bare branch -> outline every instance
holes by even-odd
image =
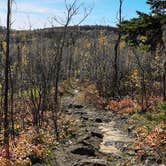
[[[78,0],[72,0],[74,1],[70,4],[67,3],[67,0],[63,0],[65,1],[65,7],[66,11],[65,16],[65,20],[60,17],[54,16],[53,19],[54,21],[62,26],[63,26],[67,27],[71,22],[73,18],[74,20],[74,17],[80,14],[80,9],[83,7],[84,3],[82,3],[78,4]],[[83,15],[79,22],[74,25],[78,25],[77,26],[79,25],[89,16],[93,9],[94,8],[86,9],[88,8],[84,8],[83,11]]]

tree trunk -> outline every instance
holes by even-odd
[[[6,158],[9,158],[9,127],[8,106],[8,100],[9,84],[9,59],[10,47],[9,49],[10,45],[10,25],[11,19],[10,21],[11,17],[11,0],[8,0],[7,5],[7,24],[6,41],[6,51],[5,68],[5,89],[4,106],[4,143],[6,150],[5,148],[6,152]]]
[[[54,125],[56,134],[57,140],[59,139],[58,126],[58,121],[57,123],[58,118],[57,115],[58,117],[59,108],[58,93],[58,88],[60,76],[61,64],[62,62],[63,50],[65,42],[67,30],[67,26],[68,24],[64,27],[64,31],[61,38],[62,42],[61,41],[58,49],[57,60],[58,58],[56,65],[56,75],[54,85],[55,89],[54,96],[54,111],[53,115],[54,121]]]
[[[11,95],[10,100],[11,100],[10,104],[11,110],[10,114],[11,112],[10,120],[11,118],[11,133],[13,140],[15,138],[15,134],[14,123],[14,80],[13,82],[14,76],[12,79],[12,72],[10,66],[9,67],[9,73],[10,71],[9,75],[10,79],[11,93],[10,91]]]
[[[114,71],[113,86],[113,94],[112,94],[114,98],[115,98],[119,97],[120,93],[119,95],[119,67],[118,65],[120,53],[120,47],[119,49],[121,38],[121,31],[119,28],[118,33],[118,38],[115,44],[114,49],[114,65],[113,63]],[[122,20],[122,10],[123,0],[119,0],[119,13],[118,11],[119,16],[118,23],[121,24]]]
[[[165,103],[166,101],[166,60],[164,63],[164,67],[163,80],[163,97]]]
[[[121,38],[121,36],[122,35],[118,34],[118,38],[114,48],[114,66],[113,64],[114,68],[114,72],[113,85],[113,90],[114,88],[113,93],[113,97],[117,97],[119,94],[118,93],[119,81],[118,77],[119,69],[118,64],[119,50],[119,46]]]

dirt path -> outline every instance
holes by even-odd
[[[117,128],[116,127],[117,122],[115,121],[113,116],[111,112],[100,110],[95,109],[97,108],[92,107],[82,104],[77,103],[75,99],[80,92],[77,88],[72,93],[73,95],[68,96],[64,97],[63,102],[63,110],[65,110],[65,113],[72,116],[77,120],[77,124],[79,129],[75,134],[75,138],[68,140],[64,143],[56,147],[54,157],[52,160],[50,159],[47,165],[54,166],[113,166],[124,165],[130,163],[129,165],[140,165],[135,163],[136,162],[133,158],[134,152],[129,148],[132,143],[132,139],[124,133]]]

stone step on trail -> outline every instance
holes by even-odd
[[[77,163],[72,166],[109,166],[107,161],[106,161],[102,159],[84,159],[82,160],[78,163]]]
[[[119,130],[120,129],[117,129],[115,125],[117,124],[113,121],[109,123],[103,123],[103,124],[99,126],[99,128],[101,131],[103,135],[103,140],[101,144],[100,145],[100,152],[107,154],[113,154],[119,156],[123,155],[122,154],[122,153],[119,147],[116,146],[121,143],[122,144],[124,144],[132,142],[132,139],[130,138]]]

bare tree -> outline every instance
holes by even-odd
[[[113,67],[114,67],[113,85],[114,83],[113,88],[113,97],[118,97],[119,95],[119,70],[118,63],[118,59],[120,55],[120,52],[119,45],[120,47],[121,35],[122,37],[120,29],[118,29],[118,36],[117,40],[115,44],[114,51],[114,63]],[[118,20],[118,24],[120,25],[122,21],[122,10],[123,0],[119,0],[119,5],[118,18],[119,16]]]
[[[141,90],[141,108],[142,106],[141,110],[143,110],[140,112],[146,112],[150,106],[148,103],[147,90],[147,86],[146,79],[147,71],[144,66],[140,59],[139,54],[138,56],[136,52],[133,48],[132,50],[133,56],[135,57],[136,61],[137,64],[140,71],[140,76],[141,76],[140,80]],[[147,68],[147,65],[146,66]]]
[[[164,63],[164,68],[163,81],[163,96],[165,103],[166,101],[166,60]]]
[[[8,0],[7,5],[7,24],[6,41],[6,51],[5,68],[5,89],[4,106],[4,142],[6,149],[6,158],[9,158],[9,123],[8,106],[8,100],[9,84],[9,68],[10,64],[9,60],[10,48],[10,33],[11,17],[11,7],[12,1],[10,0]]]
[[[75,0],[68,4],[67,1],[68,0],[65,0],[66,14],[66,20],[59,19],[56,17],[54,17],[54,22],[55,20],[57,24],[58,23],[63,26],[63,31],[61,34],[56,50],[56,56],[55,60],[56,64],[56,68],[54,85],[55,89],[54,96],[54,113],[53,111],[54,117],[54,122],[55,130],[57,138],[58,140],[58,133],[57,116],[58,111],[59,113],[58,93],[58,88],[60,76],[61,64],[62,63],[63,49],[65,44],[67,32],[68,31],[68,27],[70,24],[72,20],[75,16],[79,14],[79,11],[82,5],[80,4],[78,4],[78,0]],[[91,10],[88,10],[84,9],[84,13],[83,18],[76,24],[78,25],[82,23],[88,16],[90,14]]]

